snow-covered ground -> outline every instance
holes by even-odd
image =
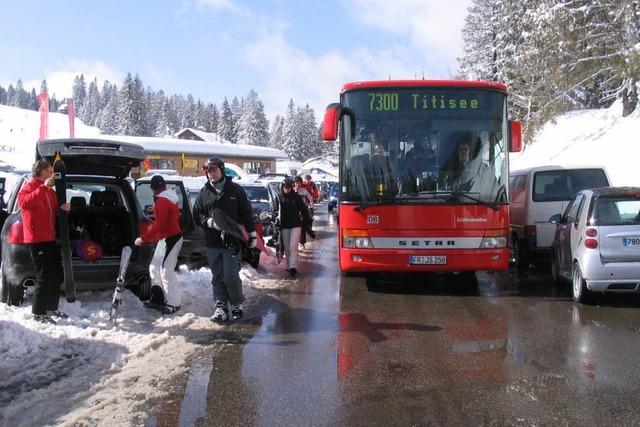
[[[630,185],[640,186],[640,173],[638,173],[638,160],[640,153],[638,138],[640,134],[640,107],[629,117],[621,117],[622,105],[617,101],[610,109],[576,111],[559,116],[556,121],[547,123],[536,136],[532,144],[521,153],[511,154],[511,169],[514,170],[532,166],[547,165],[571,166],[576,165],[601,165],[605,167],[613,185],[617,186]]]
[[[60,424],[81,425],[138,425],[144,422],[144,403],[169,393],[166,382],[187,369],[186,362],[202,345],[197,337],[222,327],[211,322],[212,306],[211,274],[209,270],[189,271],[183,268],[179,273],[183,291],[182,311],[165,317],[153,310],[146,309],[132,293],[126,291],[117,326],[111,325],[107,320],[112,291],[81,293],[76,303],[70,304],[62,299],[60,308],[70,315],[69,319],[59,321],[57,325],[44,325],[33,320],[30,304],[14,307],[0,304],[0,417],[1,426],[22,426]],[[244,309],[249,316],[260,294],[258,290],[277,289],[288,285],[282,270],[272,259],[263,255],[259,273],[247,266],[241,270],[246,300]]]

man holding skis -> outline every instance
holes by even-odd
[[[208,261],[212,274],[212,283],[215,302],[214,311],[211,320],[217,323],[226,323],[229,319],[229,305],[231,309],[231,317],[235,320],[239,320],[243,315],[242,303],[244,299],[242,288],[242,282],[239,275],[240,261],[238,252],[226,243],[221,224],[215,222],[213,216],[216,209],[233,221],[243,225],[249,236],[248,243],[251,248],[257,247],[257,235],[255,229],[251,205],[243,188],[226,176],[224,161],[217,157],[210,157],[204,167],[207,178],[207,182],[200,191],[194,204],[193,213],[194,219],[197,224],[204,228],[206,249]]]

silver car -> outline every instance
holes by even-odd
[[[555,281],[568,280],[572,283],[573,300],[580,303],[589,302],[594,292],[640,293],[640,187],[607,187],[579,191],[573,198],[562,215],[558,214],[551,217],[549,221],[557,225],[552,248],[551,269]]]

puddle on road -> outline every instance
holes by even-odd
[[[192,364],[188,378],[183,398],[182,398],[180,410],[179,426],[194,426],[199,418],[206,416],[207,404],[207,394],[210,377],[213,366],[213,360],[209,359],[198,360],[196,363]]]

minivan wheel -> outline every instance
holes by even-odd
[[[573,298],[576,303],[582,303],[586,304],[590,301],[591,293],[587,288],[586,283],[582,275],[581,270],[578,263],[574,263],[573,267],[572,278],[572,288]]]

